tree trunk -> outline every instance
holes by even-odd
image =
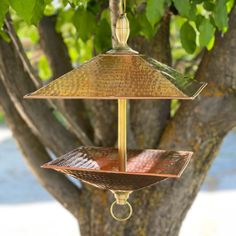
[[[170,120],[170,102],[155,101],[134,101],[130,103],[130,111],[129,127],[132,146],[145,147],[160,147],[165,149],[184,150],[193,150],[195,154],[193,159],[183,175],[179,180],[167,180],[157,185],[132,193],[130,200],[135,212],[129,221],[122,223],[114,221],[109,212],[110,205],[114,199],[110,192],[97,189],[86,184],[82,184],[81,190],[61,174],[49,172],[41,169],[39,165],[51,159],[46,149],[49,148],[55,155],[60,155],[83,143],[78,134],[78,130],[89,133],[92,125],[96,144],[108,146],[116,145],[117,137],[117,104],[113,102],[92,102],[87,106],[92,112],[95,122],[91,121],[85,116],[78,120],[77,131],[69,129],[58,122],[53,113],[52,103],[45,101],[23,101],[22,96],[36,89],[37,80],[27,59],[22,53],[22,46],[19,40],[14,40],[8,44],[0,38],[0,103],[7,121],[28,164],[43,186],[65,207],[74,215],[79,222],[82,236],[92,235],[97,236],[115,235],[124,236],[177,236],[183,220],[195,197],[202,183],[224,137],[230,129],[236,125],[236,71],[235,67],[236,61],[236,17],[234,8],[230,16],[229,25],[229,30],[223,37],[217,33],[215,46],[211,52],[205,52],[195,79],[207,81],[209,85],[203,94],[194,101],[182,102],[176,115]],[[159,32],[150,42],[141,37],[132,40],[131,44],[143,53],[156,58],[166,63],[171,64],[169,41],[169,27],[170,17],[167,13],[161,24]],[[54,35],[57,47],[57,53],[63,57],[63,63],[70,67],[69,60],[65,53],[65,46],[58,35]],[[117,6],[118,0],[110,0],[110,6],[112,14],[112,25],[114,29],[117,13]],[[54,70],[54,75],[65,73],[60,70],[64,65],[58,65],[59,60],[50,63]],[[45,36],[54,32],[43,30],[41,24],[41,39],[44,43],[49,40]],[[56,60],[54,55],[46,46],[42,45],[47,57],[51,60]],[[77,104],[71,104],[70,112],[74,114]],[[77,118],[67,121],[73,126]],[[81,113],[86,113],[86,109],[82,103]],[[12,27],[9,33],[15,39]],[[87,139],[94,137],[88,133]],[[56,104],[56,108],[62,109]]]
[[[236,47],[235,43],[236,35],[236,30],[234,26],[236,22],[235,7],[230,16],[230,23],[229,30],[223,37],[217,33],[215,48],[210,52],[206,52],[203,58],[197,74],[196,79],[207,81],[209,84],[204,93],[194,101],[183,102],[176,115],[168,124],[163,133],[159,142],[161,148],[179,150],[191,150],[195,152],[193,159],[183,175],[179,180],[168,180],[156,185],[133,193],[130,200],[134,208],[134,212],[133,216],[129,221],[122,223],[114,221],[109,214],[109,207],[112,201],[112,194],[89,187],[88,194],[83,202],[89,205],[85,213],[89,222],[81,225],[81,231],[82,235],[114,235],[135,236],[139,235],[152,236],[156,235],[161,236],[177,236],[179,232],[182,222],[188,210],[191,206],[195,198],[224,137],[236,124],[236,107],[235,84],[236,75],[235,71],[236,55]],[[147,112],[144,116],[150,113],[148,106],[139,106],[144,109],[143,113]],[[160,118],[152,121],[153,128],[160,123]],[[140,122],[138,128],[146,130],[145,125]],[[161,55],[163,60],[163,55],[169,55],[166,52]],[[156,137],[156,143],[158,143],[158,137]],[[222,58],[219,61],[215,58]],[[149,147],[154,143],[150,142]],[[227,119],[224,118],[230,115]],[[141,146],[143,145],[138,141]]]

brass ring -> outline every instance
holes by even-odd
[[[110,208],[110,212],[113,218],[118,221],[125,221],[129,219],[132,215],[133,211],[131,204],[128,202],[127,202],[123,205],[127,205],[129,208],[129,213],[127,217],[123,218],[119,218],[116,216],[115,215],[113,211],[113,208],[115,204],[118,204],[116,203],[118,202],[114,201],[111,206]]]

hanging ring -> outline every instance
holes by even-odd
[[[124,206],[125,205],[127,205],[129,209],[129,213],[127,217],[123,218],[121,218],[117,217],[114,213],[114,208],[113,210],[115,203],[116,205],[117,203],[118,202],[114,201],[111,206],[110,208],[110,212],[113,218],[118,221],[125,221],[129,219],[132,215],[133,211],[131,204],[128,202],[127,202],[124,204],[122,204]],[[118,205],[122,205],[121,204],[119,204]]]

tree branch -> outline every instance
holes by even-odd
[[[18,52],[19,56],[20,57],[25,69],[28,73],[30,78],[34,83],[37,86],[35,87],[39,87],[42,86],[42,82],[38,76],[36,74],[28,59],[23,47],[13,27],[11,20],[10,15],[8,14],[4,21],[5,26],[5,30],[6,30],[13,43],[15,47]]]
[[[49,60],[50,65],[52,69],[54,79],[57,78],[73,69],[71,65],[70,60],[68,53],[67,48],[64,42],[61,34],[57,33],[55,29],[56,25],[56,15],[52,16],[46,16],[41,20],[39,25],[40,43],[42,48],[46,55]],[[87,112],[85,107],[83,101],[79,100],[58,100],[54,102],[68,122],[71,129],[76,135],[84,145],[93,145],[91,140],[93,137],[93,132]]]
[[[160,147],[166,149],[191,150],[196,151],[192,161],[179,180],[167,180],[162,182],[157,185],[133,193],[132,205],[135,210],[135,217],[130,219],[126,224],[116,224],[100,209],[96,205],[92,206],[96,214],[99,223],[103,223],[106,231],[100,229],[96,230],[97,235],[115,235],[118,231],[120,235],[127,235],[131,236],[144,234],[148,236],[154,235],[177,236],[182,222],[200,187],[208,171],[222,141],[227,132],[235,125],[236,121],[236,95],[230,89],[224,94],[216,94],[209,96],[212,89],[210,84],[205,95],[199,97],[193,101],[183,102],[176,115],[167,127],[160,141]],[[236,45],[227,50],[223,45],[229,45],[229,42],[236,39],[236,29],[234,26],[236,23],[235,13],[230,15],[230,28],[223,38],[217,37],[217,42],[211,54],[214,58],[203,57],[209,59],[206,69],[200,67],[206,63],[202,62],[198,71],[203,71],[214,81],[222,80],[226,74],[231,74],[235,80],[234,67],[236,60]],[[224,68],[217,66],[217,59],[222,57],[227,59],[229,52],[231,60],[228,64],[224,64]],[[218,77],[212,78],[211,73]],[[145,210],[145,220],[142,218]],[[235,83],[231,79],[232,85]]]
[[[54,152],[59,155],[75,148],[79,143],[77,139],[64,127],[58,122],[53,114],[51,109],[47,101],[39,100],[23,100],[23,96],[28,93],[37,89],[31,79],[29,78],[29,74],[25,70],[20,58],[18,57],[18,53],[16,52],[12,43],[7,43],[2,39],[0,39],[0,75],[4,85],[9,93],[11,98],[22,117],[25,121],[39,138],[41,137],[42,140],[46,146],[51,148]]]
[[[50,101],[51,104],[60,111],[61,111],[69,126],[73,133],[76,133],[82,144],[87,145],[92,145],[92,143],[86,134],[83,130],[76,122],[77,119],[78,121],[79,114],[75,114],[75,108],[74,110],[72,106],[68,106],[74,103],[72,102],[74,101],[67,101],[68,105],[67,107],[63,102],[54,102]],[[15,50],[20,58],[23,65],[28,74],[28,78],[37,86],[35,87],[42,86],[42,84],[40,79],[34,72],[34,70],[27,57],[20,41],[13,28],[9,15],[5,21],[6,28],[13,43]],[[71,125],[72,126],[69,121],[70,121],[76,126],[72,130]],[[70,110],[74,112],[66,113],[65,110]]]
[[[94,129],[94,141],[96,145],[100,146],[112,146],[116,143],[117,137],[117,102],[113,100],[87,100],[86,103],[87,108],[90,114],[91,122],[92,125]]]
[[[78,208],[80,201],[81,190],[77,187],[64,176],[56,172],[45,170],[39,166],[51,160],[49,155],[40,141],[32,132],[31,130],[21,117],[10,98],[0,79],[0,100],[8,126],[10,127],[17,142],[29,167],[42,185],[44,187],[67,209],[77,218],[81,218]]]
[[[51,15],[53,16],[44,16],[39,23],[38,30],[39,30],[40,40],[40,44],[47,57],[49,61],[49,63],[53,73],[53,79],[55,79],[73,69],[70,61],[70,57],[69,57],[67,48],[63,40],[62,35],[55,30],[57,16],[55,15]]]
[[[91,114],[91,122],[93,126],[94,130],[94,135],[95,143],[96,145],[111,146],[115,145],[115,144],[117,140],[117,102],[112,100],[89,100],[91,101],[86,101],[86,105],[88,109]],[[111,26],[112,34],[112,43],[114,47],[116,45],[115,28],[116,20],[118,13],[118,6],[119,0],[111,0],[110,2],[109,0],[109,4],[111,15],[111,22],[112,28]]]
[[[137,143],[140,148],[155,147],[157,144],[165,126],[170,116],[170,101],[166,100],[159,101],[155,100],[135,100],[131,102],[130,108],[131,118],[131,127],[135,137]],[[164,17],[160,25],[158,32],[152,40],[148,40],[141,36],[138,36],[130,41],[133,48],[141,53],[144,53],[152,57],[157,59],[162,62],[171,65],[171,53],[169,39],[169,33],[170,15],[167,13]]]
[[[235,17],[236,13],[236,7],[234,7],[230,13],[229,30],[223,36],[219,31],[216,35],[216,39],[214,47],[214,50],[209,52],[205,52],[204,56],[197,73],[197,79],[207,81],[208,85],[205,91],[204,96],[220,96],[228,94],[235,94],[236,90],[236,72],[235,59],[236,55],[235,54],[236,50],[235,37],[236,31],[235,27],[236,21]],[[220,57],[217,56],[220,55]],[[217,58],[217,60],[214,59]]]
[[[236,30],[235,26],[236,22],[236,4],[230,15],[229,30],[223,37],[217,33],[215,46],[212,51],[206,52],[200,65],[196,79],[206,81],[209,83],[203,94],[193,101],[183,102],[181,106],[173,120],[168,125],[161,139],[160,148],[173,149],[193,150],[195,153],[194,158],[182,177],[180,181],[167,181],[156,187],[157,192],[162,193],[157,204],[158,209],[150,216],[155,220],[156,224],[164,223],[169,229],[167,235],[172,235],[179,230],[181,225],[177,222],[182,222],[188,210],[199,190],[222,142],[223,139],[229,130],[236,126],[236,94],[233,92],[236,78],[235,68],[236,60],[236,47],[235,43],[236,35]],[[167,212],[165,208],[159,206],[165,204],[171,206]],[[169,222],[165,222],[161,217],[164,213]]]

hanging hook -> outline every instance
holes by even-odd
[[[126,12],[126,0],[120,0],[119,9],[119,11],[120,15],[124,15]]]

